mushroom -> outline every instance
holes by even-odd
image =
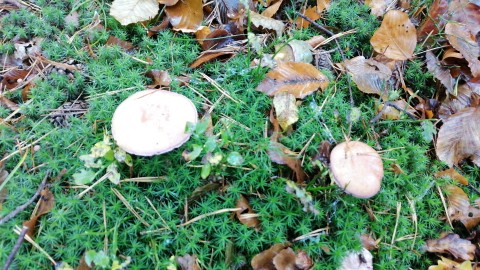
[[[141,156],[150,156],[165,153],[179,147],[189,139],[190,134],[186,133],[186,126],[188,122],[192,123],[196,123],[198,119],[196,108],[190,99],[180,94],[168,91],[152,89],[148,89],[135,93],[122,102],[115,111],[112,120],[112,134],[118,146],[129,153]]]
[[[359,198],[369,198],[377,194],[381,187],[381,182],[384,174],[383,167],[383,163],[380,156],[373,148],[366,144],[358,141],[348,141],[339,144],[333,149],[330,155],[330,169],[333,175],[334,180],[338,186],[342,188],[347,193]]]

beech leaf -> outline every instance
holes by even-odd
[[[178,257],[176,259],[181,268],[181,270],[201,270],[197,260],[197,256],[196,255],[192,255],[186,254],[186,255]]]
[[[127,25],[133,23],[149,20],[158,14],[159,6],[157,0],[114,0],[111,6],[110,10],[110,14],[123,25]]]
[[[202,0],[183,0],[178,2],[173,6],[167,6],[165,9],[167,15],[174,30],[183,32],[188,33],[195,33],[199,28],[203,19],[203,4]]]
[[[281,143],[271,141],[269,147],[267,151],[269,156],[272,161],[278,164],[282,165],[286,165],[294,171],[298,182],[303,183],[306,177],[306,175],[301,166],[300,160],[296,158],[296,155]]]
[[[464,185],[468,185],[468,179],[466,178],[455,170],[454,168],[449,168],[449,169],[438,172],[433,175],[438,178],[444,177],[448,177],[454,180],[459,183],[463,184]]]
[[[480,165],[480,120],[480,108],[471,108],[471,107],[459,111],[445,120],[443,126],[439,129],[436,145],[436,153],[439,159],[452,167],[459,164],[463,160],[468,158],[479,167]]]
[[[261,28],[270,30],[275,31],[277,36],[281,36],[284,30],[285,26],[285,24],[281,21],[277,20],[264,16],[252,11],[250,11],[250,19],[252,24],[257,28]]]
[[[284,93],[279,93],[274,96],[273,101],[273,105],[274,105],[277,118],[279,124],[283,130],[289,129],[287,128],[298,121],[298,109],[296,105],[296,101],[295,97],[291,94],[287,92],[282,92]]]
[[[253,210],[250,205],[248,201],[244,196],[240,195],[240,197],[237,201],[236,206],[237,208],[241,208],[242,210],[236,212],[236,216],[240,222],[248,227],[253,228],[258,231],[260,228],[260,220],[259,220],[257,215]]]
[[[27,234],[31,237],[33,237],[35,230],[35,228],[38,218],[45,214],[49,212],[53,209],[55,202],[54,196],[53,195],[50,190],[47,187],[42,190],[40,194],[39,205],[35,212],[32,214],[32,218],[30,220],[23,222],[23,225],[29,228]]]
[[[450,233],[438,239],[434,239],[426,241],[426,249],[428,252],[441,253],[448,253],[452,255],[456,258],[464,260],[473,260],[475,252],[476,246],[469,241],[464,239],[461,239],[458,234]]]
[[[455,95],[454,91],[455,81],[447,68],[442,67],[440,63],[433,53],[431,51],[427,51],[426,54],[426,59],[427,69],[432,73],[435,78],[439,80],[442,84],[447,89],[448,93]]]
[[[387,89],[386,85],[388,80],[391,78],[392,74],[391,70],[385,65],[375,60],[371,59],[365,59],[364,56],[358,56],[351,59],[345,61],[343,64],[349,73],[352,77],[352,79],[356,84],[359,90],[365,93],[377,94],[381,96],[385,99],[388,97]]]
[[[469,230],[476,226],[480,223],[480,209],[474,207],[470,205],[469,199],[466,193],[460,188],[456,186],[450,185],[446,187],[447,195],[447,199],[449,203],[449,206],[447,210],[447,214],[449,215],[451,220],[458,220]]]
[[[473,82],[469,82],[462,84],[458,85],[456,93],[456,97],[454,96],[450,96],[445,100],[441,103],[438,113],[440,118],[444,119],[457,112],[468,107],[475,107],[476,103],[478,103],[478,99],[480,98],[480,84]]]
[[[388,8],[392,8],[392,4],[394,4],[397,2],[394,0],[368,0],[364,2],[371,8],[371,14],[376,16],[379,17],[383,16],[387,10]]]
[[[320,87],[323,91],[329,84],[328,78],[311,64],[299,62],[288,62],[280,64],[274,69],[267,73],[267,77],[262,81],[256,89],[270,96],[273,96],[278,93],[287,92],[301,99],[314,92]]]
[[[480,75],[480,60],[477,59],[480,55],[480,46],[477,41],[476,34],[471,31],[467,25],[456,22],[448,22],[445,27],[445,33],[447,38],[451,45],[463,55],[468,62],[472,73],[474,77]]]
[[[390,59],[399,60],[406,60],[412,58],[417,41],[416,32],[415,27],[408,17],[407,13],[397,10],[391,10],[386,13],[379,29],[377,29],[370,40],[370,42],[376,52],[383,54]]]
[[[473,270],[471,261],[465,261],[461,263],[451,260],[441,256],[441,260],[438,260],[437,265],[433,265],[428,268],[428,270]]]

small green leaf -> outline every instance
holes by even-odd
[[[216,153],[212,155],[207,157],[207,161],[212,165],[218,165],[221,161],[223,158],[223,154],[216,152],[218,153]]]
[[[80,173],[77,173],[73,174],[74,183],[77,185],[85,185],[91,183],[94,179],[96,175],[92,170],[81,170]]]
[[[349,121],[353,122],[351,123],[356,123],[360,118],[362,113],[360,109],[361,108],[356,107],[352,107],[349,116]]]
[[[227,158],[227,162],[231,165],[234,166],[239,166],[243,164],[244,160],[240,153],[236,152],[231,152]]]
[[[73,270],[73,268],[68,264],[64,262],[60,262],[55,266],[55,270]]]
[[[96,255],[96,252],[93,250],[88,250],[87,252],[86,250],[85,257],[85,263],[90,267],[92,267],[92,261],[93,263]]]
[[[195,129],[194,134],[198,136],[204,134],[208,128],[209,124],[209,118],[204,118],[195,125]]]
[[[97,142],[91,149],[91,154],[96,158],[100,157],[104,157],[111,149],[111,147],[103,142]]]
[[[114,151],[112,150],[110,150],[102,157],[108,161],[113,161],[115,160]]]
[[[101,160],[99,160],[95,161],[96,158],[92,155],[90,154],[86,154],[88,155],[81,155],[79,158],[80,160],[84,162],[84,166],[87,168],[98,168],[102,167],[103,163]]]
[[[114,158],[120,163],[124,163],[126,159],[127,154],[126,153],[123,149],[117,148],[116,150],[115,148],[114,154]]]
[[[215,136],[209,136],[207,139],[207,140],[204,145],[206,151],[209,152],[213,152],[217,147],[217,137]]]
[[[113,183],[115,184],[119,184],[120,180],[120,175],[118,172],[118,167],[116,163],[113,163],[109,165],[106,170],[106,173],[109,173],[108,179]]]
[[[205,179],[210,175],[211,171],[211,167],[210,163],[207,163],[202,166],[201,174],[201,178],[204,179]]]
[[[133,160],[131,156],[132,155],[126,154],[125,160],[125,164],[130,167],[134,166],[133,165]]]
[[[94,261],[95,265],[100,267],[105,268],[109,267],[110,260],[108,256],[107,255],[102,249],[101,251],[97,252],[94,258]]]
[[[434,136],[437,132],[435,128],[435,127],[431,121],[425,121],[421,123],[422,129],[422,135],[425,141],[429,142],[433,140],[433,134]]]
[[[187,161],[191,161],[196,159],[201,153],[203,148],[201,146],[194,144],[193,146],[193,150],[189,152],[188,151],[184,151],[182,154],[182,157]]]

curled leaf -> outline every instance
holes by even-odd
[[[443,177],[448,177],[464,185],[468,185],[468,179],[466,178],[455,170],[454,168],[449,168],[449,169],[435,173],[434,176],[438,178]]]
[[[195,33],[200,26],[203,19],[203,4],[202,0],[183,0],[178,2],[173,6],[169,6],[164,9],[166,13],[174,30],[183,32],[188,33]]]
[[[271,141],[269,147],[267,151],[269,156],[272,161],[278,164],[282,165],[286,165],[294,171],[298,182],[303,183],[306,177],[306,175],[301,166],[301,162],[297,158],[295,154],[282,144],[277,142]]]
[[[258,215],[254,212],[250,205],[248,201],[245,197],[241,195],[239,199],[237,201],[236,207],[243,209],[241,210],[236,212],[236,216],[241,223],[251,228],[258,230],[260,229],[260,220],[258,219]]]
[[[318,12],[317,10],[317,6],[313,6],[315,7],[310,7],[306,9],[302,12],[303,15],[314,21],[315,21],[321,18],[320,13],[322,11]],[[302,29],[307,28],[310,24],[310,22],[309,22],[304,19],[300,17],[298,19],[297,17],[296,24],[297,28]]]
[[[55,204],[55,199],[52,193],[49,189],[50,188],[46,187],[41,192],[38,206],[32,215],[31,219],[22,223],[24,226],[28,227],[28,231],[27,234],[32,238],[35,232],[35,227],[38,220],[42,215],[46,214],[52,210]]]
[[[434,239],[426,241],[426,249],[428,252],[443,253],[448,253],[459,259],[465,260],[465,261],[474,259],[474,257],[476,246],[469,241],[464,239],[461,239],[458,234],[450,233],[438,239]]]
[[[480,98],[480,84],[473,82],[469,82],[458,85],[456,93],[456,96],[450,96],[445,100],[441,103],[438,113],[440,118],[445,119],[463,109],[470,107],[475,107],[476,103],[478,104],[477,100]]]
[[[319,88],[323,90],[328,86],[329,82],[327,77],[312,65],[310,64],[298,62],[289,62],[280,64],[274,69],[267,73],[267,77],[262,81],[256,89],[270,96],[273,96],[278,93],[287,92],[301,99],[314,92]]]
[[[441,256],[441,260],[438,260],[437,265],[433,265],[428,268],[428,270],[473,270],[471,261],[465,261],[461,263],[451,260]]]
[[[454,93],[454,91],[455,81],[451,75],[449,70],[441,66],[440,62],[438,60],[435,56],[431,51],[427,51],[429,52],[426,52],[426,57],[427,69],[432,73],[434,77],[440,81],[445,87],[447,89],[448,93],[456,95]]]
[[[287,128],[298,121],[298,109],[296,105],[296,100],[293,95],[286,92],[282,92],[284,93],[279,93],[275,95],[273,99],[273,103],[277,117],[278,122],[283,130],[289,129]]]
[[[385,98],[388,98],[387,87],[387,81],[391,78],[392,74],[391,70],[385,65],[375,60],[371,59],[366,59],[362,56],[358,56],[348,60],[344,61],[343,64],[351,76],[353,80],[356,84],[359,90],[365,93],[377,94]]]
[[[460,188],[456,186],[450,185],[446,187],[447,195],[447,199],[449,203],[449,207],[447,209],[447,213],[450,217],[450,219],[459,221],[469,230],[476,226],[480,223],[480,209],[474,207],[470,205],[469,199],[466,193]]]
[[[383,54],[390,59],[399,60],[406,60],[412,58],[417,41],[415,26],[413,24],[406,13],[398,10],[391,10],[386,13],[379,29],[376,30],[370,41],[371,44],[376,52]]]
[[[448,22],[445,27],[445,33],[447,38],[452,46],[462,54],[468,62],[472,73],[474,77],[480,75],[480,61],[478,58],[480,55],[480,46],[477,41],[476,34],[478,33],[471,32],[467,25],[456,22]]]
[[[281,21],[266,17],[252,11],[251,10],[250,15],[251,23],[258,29],[262,29],[266,30],[275,31],[277,36],[281,36],[284,30],[285,26],[285,24]]]
[[[151,19],[157,14],[159,10],[159,6],[157,0],[114,0],[111,6],[110,11],[110,15],[112,16],[123,25],[126,25]]]
[[[444,120],[444,125],[439,129],[436,145],[436,153],[440,160],[444,161],[451,167],[458,164],[463,160],[468,158],[469,159],[478,166],[480,166],[480,120],[480,108],[466,108],[449,117],[448,119]]]

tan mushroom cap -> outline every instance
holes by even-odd
[[[190,134],[185,133],[187,122],[196,123],[198,119],[197,111],[191,100],[180,94],[168,91],[152,89],[148,89],[134,93],[120,104],[115,111],[112,120],[112,134],[118,146],[129,153],[141,156],[151,156],[168,152],[180,146],[190,138]]]
[[[330,155],[330,168],[335,180],[336,184],[343,189],[347,193],[359,198],[369,198],[377,194],[381,187],[381,183],[384,173],[382,160],[379,154],[371,147],[363,142],[355,141],[349,141],[338,144],[332,151]]]

